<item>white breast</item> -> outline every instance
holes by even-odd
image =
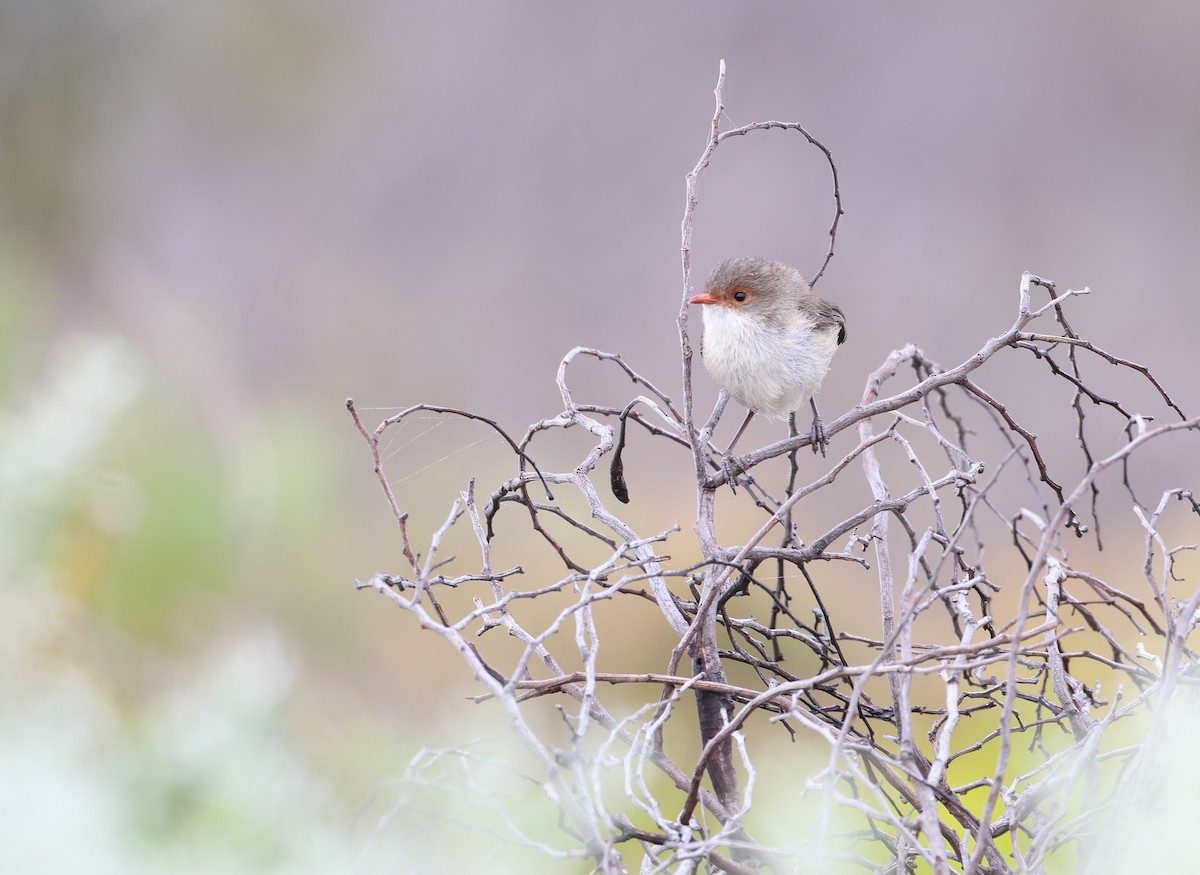
[[[814,329],[812,321],[799,314],[794,322],[786,325],[763,324],[746,318],[744,313],[719,305],[709,305],[702,309],[704,326],[703,359],[706,369],[715,381],[740,403],[756,413],[774,418],[785,418],[808,400],[820,387],[837,347],[837,327]]]

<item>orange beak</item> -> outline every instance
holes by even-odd
[[[707,293],[703,293],[690,298],[688,303],[695,304],[714,304],[718,303],[718,299]]]

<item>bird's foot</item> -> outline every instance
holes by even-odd
[[[736,485],[738,476],[746,471],[747,469],[742,459],[729,453],[722,455],[722,470],[732,493],[736,494]]]
[[[828,441],[823,422],[814,405],[814,415],[812,427],[810,433],[811,443],[810,445],[814,455],[819,451],[822,457],[825,457]]]

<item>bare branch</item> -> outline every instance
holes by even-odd
[[[460,659],[475,680],[470,701],[498,709],[529,765],[504,765],[558,821],[554,842],[532,832],[510,807],[488,798],[476,806],[493,831],[556,860],[587,860],[595,873],[651,872],[927,871],[968,875],[1052,871],[1097,854],[1095,836],[1128,819],[1156,787],[1165,714],[1200,675],[1194,632],[1200,623],[1200,586],[1190,554],[1200,542],[1200,505],[1189,482],[1167,487],[1153,508],[1138,502],[1131,459],[1182,437],[1196,457],[1200,417],[1186,415],[1151,370],[1077,334],[1067,318],[1089,295],[1026,272],[1015,287],[1015,320],[951,369],[941,367],[915,343],[899,344],[865,379],[861,402],[824,425],[828,440],[853,427],[858,434],[812,472],[794,455],[813,439],[796,431],[729,464],[711,442],[728,396],[706,418],[694,410],[689,313],[692,239],[701,182],[721,143],[762,130],[796,131],[824,153],[833,177],[834,216],[822,274],[831,261],[843,206],[834,154],[797,122],[763,121],[724,131],[723,62],[703,150],[687,178],[681,233],[683,295],[677,319],[683,398],[621,354],[576,346],[563,355],[555,377],[561,403],[514,438],[494,417],[430,404],[408,406],[369,429],[352,400],[345,402],[397,526],[402,567],[355,582],[403,610],[408,632],[447,644],[445,660]],[[414,550],[407,511],[388,480],[379,441],[417,412],[481,422],[514,453],[516,471],[463,472],[427,543]],[[407,775],[412,792],[432,790],[453,766],[465,797],[484,792],[471,770],[493,761],[452,748],[419,754]],[[1105,509],[1121,494],[1132,510],[1117,522],[1141,527],[1140,546],[1105,550],[1099,536],[1102,487]],[[1045,391],[1046,402],[1028,406],[996,376],[1030,354],[1047,365],[1021,394]],[[802,824],[781,847],[768,847],[757,834],[780,807]],[[691,470],[695,517],[679,520],[667,471]],[[604,404],[586,396],[573,380],[592,361],[610,392]],[[777,735],[826,752],[818,769],[774,744]],[[648,614],[652,641],[639,642],[629,629]],[[651,483],[628,482],[648,464],[663,472]],[[1115,370],[1136,388],[1113,390],[1104,375]],[[1114,726],[1150,721],[1146,738]],[[1173,473],[1195,477],[1182,459]]]

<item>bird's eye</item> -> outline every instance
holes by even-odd
[[[745,302],[750,296],[748,292],[744,289],[739,288],[734,291],[732,296],[735,301],[739,303]]]

